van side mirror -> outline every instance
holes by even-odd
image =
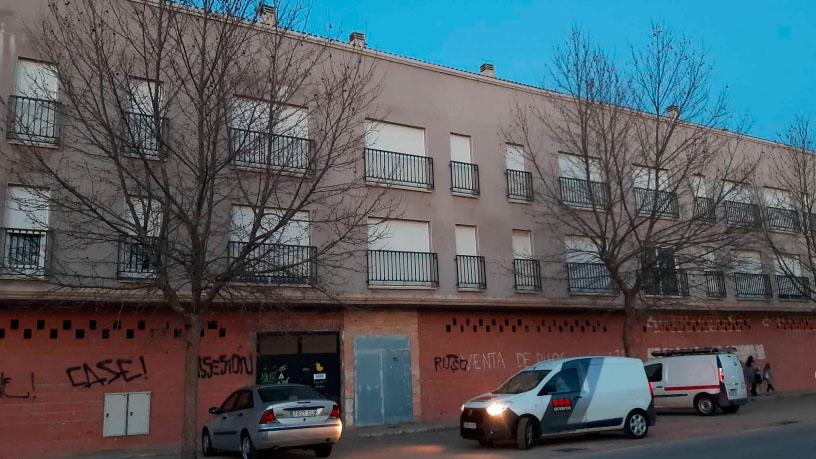
[[[220,408],[216,407],[212,407],[208,410],[210,414],[216,415],[221,414],[221,412]]]
[[[541,396],[545,395],[549,395],[557,392],[556,386],[554,385],[546,384],[541,390],[538,395]]]

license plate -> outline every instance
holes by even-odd
[[[475,422],[464,422],[463,425],[464,428],[469,429],[476,429],[477,427]]]
[[[313,410],[295,410],[291,412],[291,416],[294,417],[312,417],[317,415],[319,410],[315,409],[311,409]]]

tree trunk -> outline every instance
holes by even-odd
[[[198,428],[197,424],[198,404],[198,374],[202,326],[199,318],[196,316],[185,319],[186,333],[185,345],[186,343],[185,355],[183,395],[184,399],[183,408],[182,444],[181,457],[185,459],[196,459],[197,449]]]
[[[624,294],[624,314],[625,314],[622,334],[622,338],[625,355],[628,357],[636,357],[636,352],[634,338],[634,331],[637,323],[636,310],[636,299],[634,294]]]

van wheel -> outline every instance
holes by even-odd
[[[624,426],[624,432],[628,438],[641,439],[647,435],[649,427],[649,422],[646,414],[641,410],[634,410],[628,414]]]
[[[527,450],[532,447],[534,439],[534,426],[529,417],[522,417],[517,424],[516,435],[517,447],[522,450]]]
[[[727,414],[732,414],[737,412],[740,407],[739,405],[732,405],[734,406],[729,406],[721,407],[722,411]]]
[[[694,405],[696,410],[700,415],[705,416],[709,416],[714,414],[717,405],[714,399],[708,395],[704,394],[700,394],[695,400]]]

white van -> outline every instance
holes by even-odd
[[[712,415],[719,406],[724,413],[733,413],[748,401],[747,393],[741,365],[733,348],[699,348],[653,352],[652,355],[657,358],[646,363],[645,368],[649,381],[653,384],[656,410],[695,408],[700,415]]]
[[[519,449],[529,449],[536,438],[546,435],[580,432],[592,432],[623,429],[630,438],[642,438],[647,435],[649,426],[655,423],[653,396],[641,361],[637,359],[614,357],[581,357],[540,362],[519,372],[494,391],[471,399],[463,405],[460,420],[460,433],[463,438],[478,440],[481,446],[487,446],[498,440],[515,440]]]

